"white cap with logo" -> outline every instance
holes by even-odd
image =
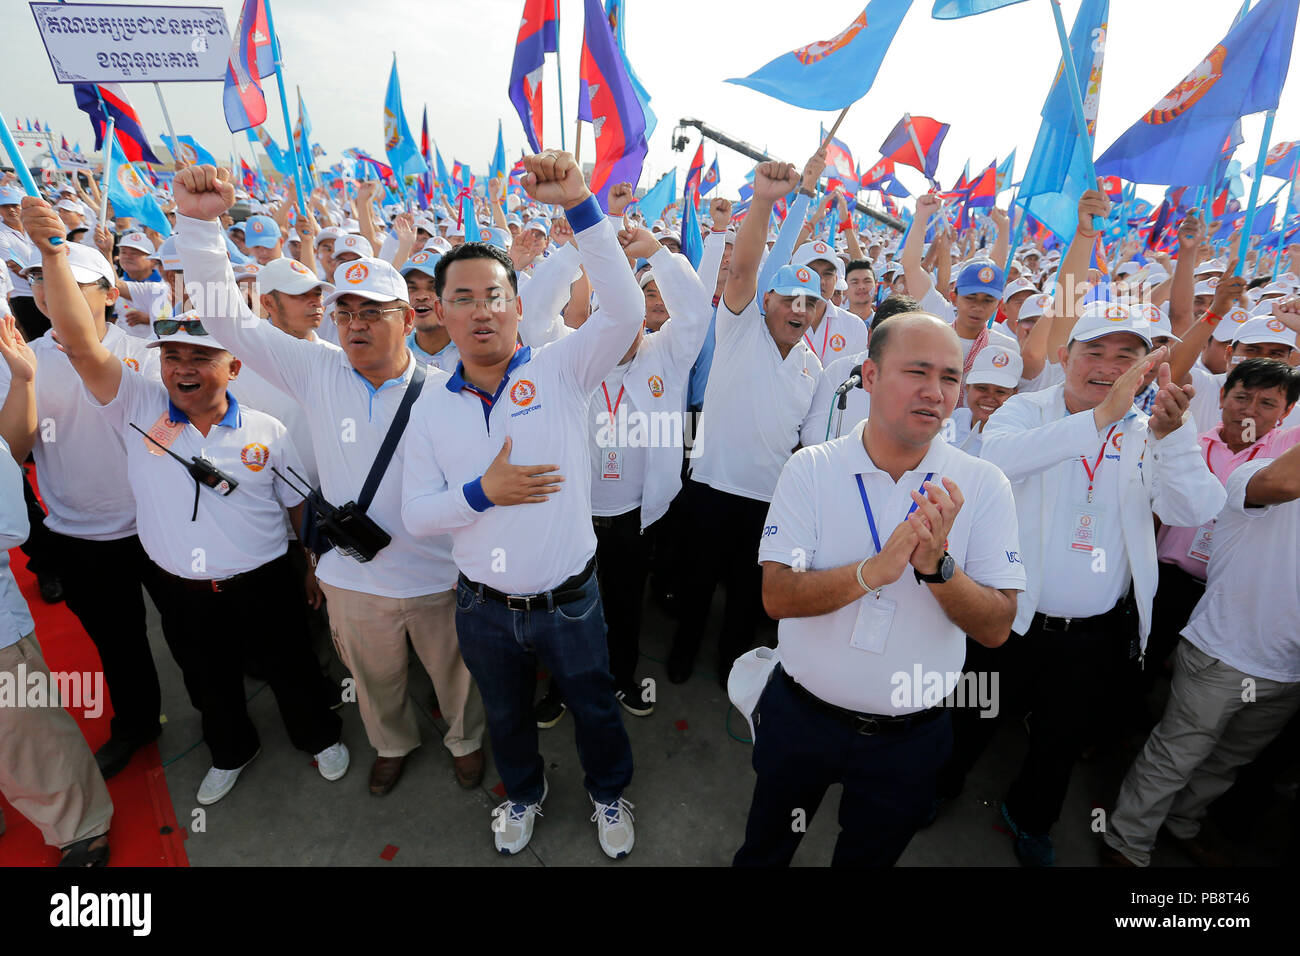
[[[330,285],[319,278],[301,262],[283,256],[264,265],[257,276],[261,292],[266,293],[277,291],[292,295],[297,295],[319,288],[329,289]]]
[[[1069,342],[1089,342],[1114,333],[1129,333],[1137,335],[1150,347],[1152,338],[1151,324],[1147,319],[1121,303],[1100,300],[1087,304],[1070,333]]]
[[[379,302],[398,301],[406,303],[410,300],[406,282],[399,271],[386,261],[375,258],[364,258],[359,260],[343,263],[336,268],[334,276],[334,290],[327,295],[324,305],[328,308],[333,305],[343,296],[354,294],[371,301]]]
[[[990,384],[1007,388],[1017,388],[1023,373],[1023,361],[1020,355],[1014,350],[991,344],[979,351],[965,380],[965,385],[982,384]]]
[[[1233,339],[1233,344],[1282,344],[1296,349],[1296,332],[1288,327],[1278,318],[1270,316],[1261,316],[1250,319],[1239,326]]]

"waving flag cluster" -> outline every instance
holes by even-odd
[[[543,109],[542,84],[545,53],[558,51],[558,21],[557,0],[526,0],[518,35],[508,90],[510,99],[519,115],[532,152],[541,152],[543,137]]]
[[[228,127],[233,133],[263,124],[267,117],[267,107],[260,81],[276,73],[273,42],[268,26],[265,0],[244,0],[234,34],[225,80],[223,95],[223,107]]]
[[[729,83],[745,86],[798,107],[815,110],[836,110],[844,108],[864,96],[870,88],[900,24],[910,8],[912,0],[872,0],[845,29],[831,39],[809,44],[778,57],[747,77],[727,79]]]
[[[635,189],[647,151],[644,112],[630,81],[607,20],[598,0],[584,0],[585,21],[579,80],[586,94],[579,97],[579,118],[592,124],[596,141],[596,160],[590,185],[602,209],[608,210],[608,193],[611,186],[620,182],[630,182]]]

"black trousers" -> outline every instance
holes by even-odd
[[[24,497],[29,521],[29,534],[21,549],[28,559],[27,568],[32,574],[40,576],[57,573],[59,559],[55,551],[57,546],[44,522],[46,515],[24,471],[23,484]]]
[[[1017,719],[1029,712],[1030,740],[1028,752],[1006,796],[1007,808],[1018,827],[1029,834],[1047,834],[1060,815],[1074,764],[1093,731],[1130,685],[1139,662],[1128,654],[1138,632],[1137,611],[1127,599],[1110,612],[1072,625],[1067,631],[1045,631],[1037,617],[1024,636],[1014,633],[998,648],[987,648],[969,639],[965,672],[997,674],[999,710],[995,718],[982,717],[979,708],[956,708],[953,716],[954,754],[940,773],[939,795],[951,797],[960,793],[967,773],[977,761],[1003,720]]]
[[[1148,689],[1163,671],[1163,667],[1177,645],[1181,631],[1189,620],[1192,612],[1205,591],[1206,583],[1194,577],[1177,565],[1163,561],[1158,563],[1158,588],[1153,602],[1152,621],[1145,657],[1143,688]]]
[[[718,491],[700,482],[689,480],[683,488],[691,537],[684,554],[681,612],[675,634],[672,655],[680,659],[693,661],[700,647],[714,592],[719,581],[726,587],[724,618],[719,641],[719,671],[726,674],[736,658],[752,647],[762,611],[761,569],[757,561],[757,551],[769,505],[763,501]]]
[[[78,618],[99,653],[114,712],[110,726],[110,735],[141,742],[154,739],[158,735],[161,704],[159,681],[148,640],[143,590],[147,589],[155,605],[163,598],[153,568],[136,535],[109,541],[97,541],[71,537],[47,530],[64,588],[66,604]]]
[[[222,586],[222,591],[198,590],[155,568],[163,599],[164,635],[182,671],[192,701],[201,714],[204,736],[217,769],[237,769],[252,759],[259,747],[259,738],[246,709],[243,668],[248,646],[255,645],[290,739],[297,748],[313,755],[340,740],[341,721],[319,694],[319,669],[311,650],[300,586],[288,553]]]
[[[645,588],[650,566],[650,538],[653,527],[642,533],[640,508],[611,518],[594,517],[593,521],[597,542],[597,576],[606,621],[610,666],[615,689],[625,689],[635,685],[635,671],[639,657],[639,644]]]
[[[790,688],[787,677],[778,669],[758,702],[752,763],[757,775],[744,841],[733,862],[735,866],[788,866],[829,786],[838,782],[844,786],[837,817],[841,828],[832,860],[833,866],[889,866],[895,863],[930,810],[937,774],[951,750],[950,715],[898,731],[863,735],[844,722],[813,706]]]
[[[22,333],[29,342],[44,335],[51,327],[51,321],[38,309],[33,296],[13,296],[8,299],[9,306]]]

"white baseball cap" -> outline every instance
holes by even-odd
[[[444,254],[451,251],[452,248],[450,244],[444,237],[435,235],[424,244],[424,251],[430,251]]]
[[[991,343],[979,351],[965,380],[965,385],[990,384],[1008,388],[1017,388],[1023,373],[1023,360],[1015,350]]]
[[[1222,343],[1228,343],[1233,341],[1238,331],[1243,325],[1251,320],[1251,314],[1244,308],[1238,305],[1229,309],[1212,331],[1212,338]]]
[[[1210,259],[1198,265],[1194,272],[1194,276],[1198,277],[1204,275],[1218,275],[1223,273],[1226,269],[1226,265],[1221,259]]]
[[[797,249],[791,259],[790,264],[798,266],[809,265],[812,261],[825,260],[834,264],[836,259],[834,251],[829,244],[821,240],[816,240],[804,244]]]
[[[146,344],[146,348],[157,348],[170,343],[184,343],[214,349],[225,350],[225,346],[209,334],[203,326],[200,314],[194,310],[189,310],[172,317],[164,317],[154,320],[154,331],[158,333],[158,323],[165,323],[176,322],[181,323],[174,332],[166,335],[159,334],[157,338],[151,340]],[[186,328],[186,324],[190,324],[190,328]]]
[[[145,253],[151,256],[155,251],[155,247],[152,241],[147,235],[141,232],[132,232],[124,235],[119,242],[119,248],[131,248]]]
[[[1150,326],[1151,339],[1164,337],[1177,341],[1181,341],[1180,337],[1174,335],[1170,319],[1165,311],[1151,303],[1133,303],[1129,307],[1133,312],[1146,319]]]
[[[1003,301],[1009,301],[1013,296],[1023,292],[1034,292],[1038,291],[1036,286],[1031,282],[1023,278],[1017,278],[1006,285],[1003,291]]]
[[[309,268],[299,261],[282,256],[264,265],[258,274],[259,284],[262,292],[278,291],[291,295],[302,294],[317,288],[328,289],[330,284],[318,278]]]
[[[545,235],[549,235],[550,230],[549,225],[543,217],[535,217],[528,222],[524,227],[525,230],[531,229],[539,232]]]
[[[1260,316],[1249,320],[1238,327],[1232,344],[1265,344],[1270,343],[1283,344],[1296,349],[1296,332],[1285,325],[1279,318]]]
[[[1215,294],[1219,280],[1216,276],[1196,282],[1194,288],[1194,297],[1199,296],[1212,296]]]
[[[1131,333],[1137,335],[1150,347],[1152,335],[1149,321],[1125,305],[1116,302],[1094,301],[1087,305],[1071,331],[1068,341],[1089,342],[1114,333]]]
[[[323,241],[328,240],[336,240],[349,234],[344,229],[334,226],[329,226],[319,230],[315,238],[315,244],[318,245]]]
[[[336,239],[333,249],[333,255],[336,260],[345,253],[350,253],[362,258],[368,258],[373,256],[373,248],[365,237],[353,234],[347,234]]]
[[[262,268],[255,260],[250,260],[233,266],[233,270],[237,284],[258,279]],[[286,261],[284,260],[273,260],[276,261]]]
[[[165,271],[182,271],[181,260],[176,249],[175,236],[169,236],[163,242],[148,258],[158,262]]]
[[[1134,261],[1127,261],[1118,265],[1117,275],[1123,277],[1139,272],[1143,267]]]
[[[364,258],[359,260],[346,262],[336,268],[334,276],[334,289],[327,296],[324,304],[327,308],[333,305],[343,296],[354,294],[371,301],[380,302],[394,301],[409,302],[409,295],[407,285],[401,273],[388,262],[377,258]]]
[[[1053,300],[1052,294],[1040,293],[1027,299],[1021,306],[1019,314],[1019,320],[1042,317],[1051,307]]]
[[[103,279],[115,285],[117,277],[110,263],[99,251],[81,243],[68,243],[67,248],[67,259],[75,280],[79,283],[90,283]]]

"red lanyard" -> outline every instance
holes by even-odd
[[[609,411],[611,425],[614,422],[615,416],[625,390],[625,386],[620,386],[620,392],[611,407],[607,389],[604,382],[602,382],[602,388],[607,407]]]
[[[1106,448],[1118,425],[1113,425],[1104,440],[1095,462],[1090,466],[1085,455],[1080,457],[1088,479],[1087,502],[1093,504],[1095,478],[1100,468]]]
[[[1207,444],[1205,454],[1207,466],[1211,472],[1216,478],[1218,477],[1214,470],[1210,460],[1210,453],[1214,440],[1210,439],[1209,443]],[[1251,461],[1262,449],[1262,444],[1256,443],[1249,456],[1247,457],[1246,462]]]
[[[823,322],[824,327],[823,342],[821,352],[817,353],[819,360],[823,360],[828,340],[830,321],[830,315],[824,315]],[[809,338],[807,332],[805,332],[805,340],[808,342],[809,348],[815,350],[812,342]]]

